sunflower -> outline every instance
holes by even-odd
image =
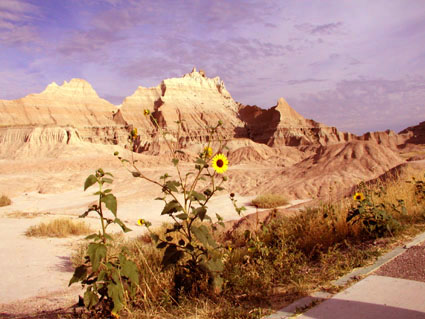
[[[212,155],[212,148],[207,146],[205,147],[204,148],[203,154],[205,155],[205,157],[210,158]]]
[[[226,156],[222,154],[216,154],[212,160],[212,166],[217,173],[221,174],[225,172],[227,170],[228,166],[228,160]]]
[[[143,219],[138,219],[137,224],[141,226],[143,226],[145,224],[145,220]]]
[[[356,192],[353,197],[353,199],[359,201],[363,201],[365,199],[364,194],[360,192]]]
[[[133,139],[136,139],[137,137],[137,131],[138,133],[137,128],[135,128],[131,131],[131,135]]]
[[[144,115],[147,116],[149,116],[151,112],[150,111],[149,109],[145,109],[144,111]]]

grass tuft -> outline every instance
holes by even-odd
[[[56,237],[61,238],[66,237],[72,235],[76,236],[79,235],[86,235],[93,232],[91,228],[82,221],[77,222],[71,219],[67,218],[59,218],[45,223],[43,222],[38,225],[33,226],[29,227],[25,233],[26,236],[31,237]]]
[[[5,195],[2,195],[0,198],[0,207],[2,207],[6,206],[11,205],[12,202],[10,198]]]
[[[287,199],[287,198],[282,195],[276,194],[263,194],[258,196],[254,199],[251,202],[252,205],[257,207],[260,208],[273,208],[286,205],[289,203]]]

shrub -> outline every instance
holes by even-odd
[[[288,200],[282,195],[276,194],[263,194],[256,197],[256,198],[251,201],[252,205],[257,207],[260,208],[273,208],[281,206],[288,204]]]
[[[33,226],[29,227],[25,233],[26,236],[31,237],[57,237],[61,238],[66,237],[72,235],[76,236],[79,235],[86,235],[92,231],[84,222],[80,221],[77,222],[71,219],[67,218],[61,218],[46,222],[48,223],[43,222],[38,225]]]
[[[10,198],[5,195],[2,195],[0,198],[0,207],[11,205],[12,201],[11,202]]]

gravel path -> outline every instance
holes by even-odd
[[[383,266],[374,273],[377,275],[386,276],[390,277],[406,279],[425,282],[425,242],[422,244],[410,247],[402,254],[395,258],[391,261]]]

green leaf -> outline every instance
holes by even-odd
[[[205,201],[206,199],[205,195],[202,194],[198,192],[194,191],[192,191],[191,193],[190,191],[190,196],[191,196],[196,200],[199,202],[200,201]]]
[[[112,236],[106,233],[105,232],[104,237],[108,240],[113,241],[114,240]]]
[[[107,177],[101,179],[103,180],[100,180],[104,183],[112,184],[113,182],[114,181],[110,178],[105,178]]]
[[[85,307],[89,309],[93,307],[98,303],[99,299],[97,295],[89,289],[90,288],[89,286],[84,294],[84,303]]]
[[[206,189],[203,193],[208,197],[212,195],[212,191],[210,189]]]
[[[136,285],[139,284],[139,275],[137,265],[132,261],[125,258],[125,256],[121,255],[120,256],[120,262],[122,267],[121,272],[121,274],[129,279],[131,283]]]
[[[203,221],[207,212],[207,209],[206,208],[202,206],[203,207],[199,207],[194,210],[194,212],[195,216],[199,217],[201,221]]]
[[[126,233],[132,231],[132,229],[128,228],[119,218],[115,218],[114,223],[118,224],[121,227],[125,234]]]
[[[195,236],[202,244],[205,248],[209,246],[216,248],[217,244],[211,235],[208,229],[205,225],[202,225],[198,227],[192,225],[192,231]]]
[[[85,279],[87,275],[87,268],[85,265],[81,265],[77,267],[76,268],[72,277],[70,281],[68,286],[69,286],[74,283],[77,282],[81,281]]]
[[[117,202],[116,198],[113,194],[109,194],[105,196],[104,195],[101,199],[101,202],[105,203],[106,207],[116,216],[117,212]]]
[[[177,186],[178,188],[181,185],[180,182],[174,180],[172,181],[167,181],[165,184],[166,187],[170,190],[174,192],[178,192]]]
[[[171,176],[167,173],[166,173],[160,177],[160,179],[164,179],[164,180],[169,177]]]
[[[88,247],[88,254],[92,265],[93,271],[97,271],[100,265],[100,262],[105,258],[107,253],[107,249],[105,245],[101,243],[90,243]]]
[[[176,215],[176,218],[183,220],[185,220],[189,217],[188,216],[186,213],[183,213]]]
[[[164,253],[163,258],[161,263],[163,267],[163,269],[167,268],[168,266],[177,264],[179,260],[183,257],[183,252],[177,249],[176,245],[169,245],[166,249]]]
[[[225,189],[224,188],[220,186],[217,186],[216,189],[217,191],[221,191]]]
[[[123,293],[123,289],[121,284],[110,283],[107,287],[108,287],[108,296],[112,299],[114,306],[111,312],[116,313],[118,313],[123,307],[123,300],[124,298]]]
[[[178,211],[182,211],[183,209],[181,205],[175,200],[173,200],[166,204],[162,212],[161,211],[161,215],[169,214],[170,215]]]
[[[178,166],[176,165],[180,162],[179,161],[177,158],[173,158],[172,160],[172,164],[173,162],[174,166]]]
[[[207,164],[203,159],[199,158],[196,158],[198,159],[194,162],[197,164],[199,164],[203,166],[206,164]]]
[[[97,182],[97,178],[93,175],[89,175],[86,180],[84,184],[84,191],[91,186]]]
[[[92,234],[85,237],[86,240],[94,239],[96,240],[100,239],[100,236],[98,234]]]

